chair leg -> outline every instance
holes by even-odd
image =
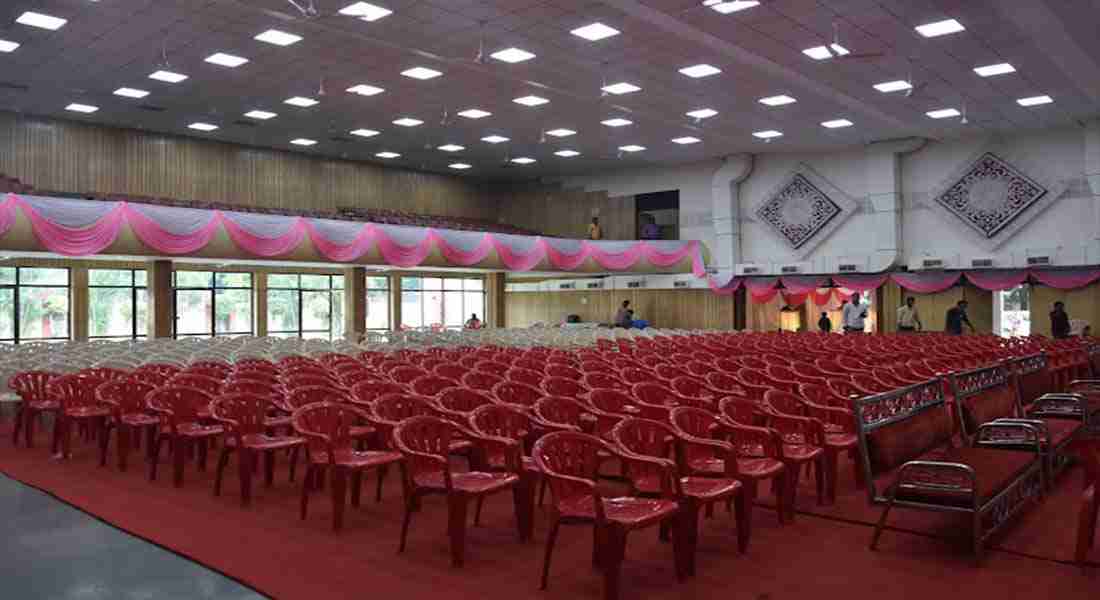
[[[793,522],[794,518],[795,507],[797,499],[797,491],[801,473],[802,465],[798,463],[789,463],[788,468],[786,486],[787,497],[786,500],[786,516],[787,522]]]
[[[154,435],[154,442],[150,445],[149,470],[149,479],[151,482],[156,480],[158,463],[162,444],[164,443],[166,439],[164,435]]]
[[[333,530],[337,532],[341,530],[343,526],[345,508],[347,500],[347,480],[348,476],[347,471],[344,467],[336,466],[331,471],[331,494],[333,505]]]
[[[13,419],[12,444],[14,446],[18,446],[19,436],[24,426],[25,412],[26,412],[21,402],[16,408]]]
[[[389,470],[389,465],[382,465],[378,467],[376,475],[377,480],[376,483],[376,503],[380,503],[382,499],[383,484]]]
[[[547,589],[548,581],[548,576],[552,557],[560,524],[559,519],[555,516],[548,533],[544,558],[541,581],[539,590],[543,590]]]
[[[826,467],[826,458],[824,453],[813,462],[817,499],[817,504],[821,505],[825,504],[825,490],[826,478],[828,474]]]
[[[611,526],[607,528],[606,540],[603,545],[602,558],[602,567],[605,582],[604,591],[604,600],[618,600],[620,595],[621,573],[621,567],[625,554],[627,532],[619,527]]]
[[[743,489],[737,495],[734,501],[735,509],[735,519],[737,531],[738,546],[739,552],[743,553],[747,552],[750,540],[751,532],[751,512],[752,502],[748,498],[747,491]]]
[[[406,493],[404,505],[404,510],[401,534],[398,553],[404,552],[406,545],[408,531],[411,523],[412,513],[415,512],[415,499],[413,494]]]
[[[467,510],[469,497],[463,493],[448,493],[448,511],[449,519],[448,528],[452,561],[452,566],[461,568],[464,564]]]
[[[839,475],[838,470],[838,450],[827,448],[824,457],[825,461],[826,487],[826,503],[830,505],[834,504],[836,500],[837,480]]]
[[[893,506],[895,498],[895,488],[891,487],[888,492],[886,504],[875,527],[872,539],[870,545],[870,550],[875,551],[882,532],[886,523],[888,515]]]
[[[254,470],[254,465],[257,461],[256,451],[242,446],[237,449],[239,465],[238,469],[240,489],[240,499],[242,507],[247,507],[251,502],[252,479]]]
[[[68,458],[71,454],[71,420],[59,412],[55,418],[53,438],[51,445],[51,452],[55,455],[60,454],[61,458]]]
[[[29,409],[24,411],[25,415],[25,426],[24,430],[25,442],[25,447],[29,449],[33,447],[34,439],[34,432],[35,422],[39,414],[39,411]]]
[[[984,556],[984,546],[982,532],[982,519],[980,511],[975,511],[973,516],[972,525],[972,540],[975,563],[980,565]]]
[[[122,424],[115,425],[116,435],[116,451],[118,455],[117,461],[118,467],[121,472],[126,472],[128,465],[128,457],[131,451],[132,442],[137,442],[140,447],[140,432],[135,432],[131,426]],[[130,439],[133,434],[137,433],[134,439]]]
[[[672,519],[673,531],[673,547],[677,576],[680,581],[695,574],[695,563],[697,548],[700,506],[695,500],[688,498],[681,502],[679,514]]]
[[[99,466],[104,467],[106,466],[106,462],[108,450],[111,429],[114,428],[109,423],[103,422],[102,429],[99,440],[100,457]]]
[[[477,499],[475,510],[474,521],[474,526],[480,526],[480,519],[485,496],[480,494]]]
[[[300,451],[300,446],[295,446],[290,450],[289,461],[289,482],[292,483],[295,481],[296,467],[298,462]]]
[[[270,450],[264,452],[264,465],[265,487],[270,487],[273,485],[274,475],[276,456],[276,452]]]
[[[363,475],[363,470],[359,469],[351,473],[350,480],[350,500],[351,506],[358,508],[360,505],[361,492]]]
[[[305,474],[303,479],[302,492],[300,502],[300,519],[305,520],[307,514],[309,495],[313,485],[313,479],[315,475],[315,467],[311,464],[307,464]]]
[[[220,496],[222,482],[224,471],[228,461],[230,451],[230,447],[226,445],[220,451],[216,467],[215,475],[214,488],[213,492],[215,497]]]
[[[183,486],[184,472],[188,451],[194,447],[189,440],[180,436],[175,436],[172,440],[173,470],[173,485],[178,488]]]
[[[865,480],[865,475],[859,453],[858,448],[849,449],[849,456],[852,462],[856,486],[859,489],[864,489],[866,485]]]
[[[531,538],[533,515],[533,480],[525,473],[521,473],[520,480],[513,488],[513,500],[519,538],[521,542],[527,541]],[[478,511],[480,511],[483,496],[480,496],[478,504]]]

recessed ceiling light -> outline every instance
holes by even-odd
[[[957,32],[964,31],[965,27],[955,19],[950,19],[926,24],[915,27],[916,31],[926,38],[936,37]]]
[[[407,127],[413,127],[418,126],[423,124],[423,121],[412,118],[404,117],[393,121],[393,124],[400,126]]]
[[[558,128],[544,132],[548,135],[556,137],[568,137],[576,134],[576,131],[568,129],[562,128]]]
[[[452,169],[459,170],[464,170],[472,168],[471,165],[464,163],[453,163],[447,166]]]
[[[884,82],[873,85],[873,87],[880,92],[887,93],[911,89],[912,85],[908,81],[902,80],[896,80],[892,81]]]
[[[475,108],[471,108],[458,113],[457,114],[466,118],[473,119],[478,119],[490,116],[493,113]]]
[[[205,62],[231,68],[235,68],[247,63],[249,59],[225,53],[219,52],[206,57]]]
[[[267,120],[276,117],[277,113],[267,111],[259,110],[253,110],[244,114],[244,116],[250,118],[260,120]]]
[[[829,48],[838,56],[844,56],[850,54],[850,51],[846,48],[836,42],[829,44]]]
[[[300,36],[278,30],[272,29],[255,36],[255,40],[264,42],[280,46],[289,46],[304,39]]]
[[[603,86],[602,90],[612,94],[619,95],[640,91],[642,88],[627,82],[619,82],[614,84]]]
[[[525,165],[530,164],[537,162],[535,159],[527,157],[518,157],[517,158],[513,158],[510,162],[517,164]]]
[[[982,77],[987,77],[1016,72],[1016,70],[1013,65],[1006,63],[999,63],[974,68],[975,73]]]
[[[772,130],[766,130],[762,131],[755,132],[751,135],[760,139],[768,139],[780,137],[784,134],[780,131]]]
[[[636,145],[625,145],[618,148],[621,151],[633,153],[643,151],[646,149],[644,146]]]
[[[395,152],[387,151],[383,151],[375,154],[376,157],[387,159],[400,158],[401,154]]]
[[[841,118],[841,119],[830,120],[821,123],[822,126],[830,129],[839,128],[849,127],[854,124],[849,120]]]
[[[66,19],[56,17],[40,13],[28,11],[24,13],[16,19],[17,23],[29,26],[50,30],[56,30],[61,28],[67,23]]]
[[[682,137],[678,137],[671,140],[674,143],[681,145],[688,145],[698,143],[702,141],[699,138],[691,136],[686,136]]]
[[[465,149],[465,147],[460,145],[454,144],[446,144],[438,147],[437,149],[442,151],[449,152],[456,152],[461,151]]]
[[[776,96],[762,98],[758,100],[761,103],[772,107],[785,105],[797,102],[796,99],[787,95],[778,95]]]
[[[709,108],[704,108],[687,112],[686,115],[693,118],[698,119],[704,119],[709,118],[715,116],[720,113],[716,110]]]
[[[213,131],[219,129],[219,126],[213,124],[202,122],[196,122],[188,125],[188,128],[191,129],[200,131],[207,132]]]
[[[548,99],[533,95],[526,96],[513,99],[513,102],[530,107],[537,106],[549,103]]]
[[[320,102],[311,98],[297,96],[286,99],[283,103],[300,107],[311,107],[316,105]]]
[[[174,72],[163,70],[159,70],[148,76],[152,79],[168,83],[179,83],[189,78],[190,76]]]
[[[290,141],[290,143],[295,145],[308,147],[317,144],[316,140],[305,138],[298,138]]]
[[[570,158],[575,157],[580,155],[581,153],[575,150],[569,149],[565,149],[554,152],[554,154],[561,157]]]
[[[535,54],[526,51],[515,47],[511,47],[491,54],[490,56],[497,60],[510,63],[517,63],[529,60],[535,58]]]
[[[133,88],[124,87],[114,90],[113,94],[119,96],[138,99],[143,98],[149,95],[148,91]]]
[[[391,10],[365,2],[356,2],[340,10],[339,13],[343,15],[356,17],[368,22],[378,20],[392,14]]]
[[[361,129],[363,128],[349,131],[350,134],[355,136],[369,138],[380,134],[378,131],[367,129]]]
[[[927,116],[934,119],[940,119],[960,116],[961,114],[956,108],[947,108],[945,109],[939,109],[926,112]]]
[[[818,46],[805,49],[801,52],[814,60],[825,60],[833,57],[833,54],[827,46]]]
[[[679,69],[679,72],[684,75],[694,78],[702,78],[718,74],[722,72],[722,70],[709,64],[699,64]]]
[[[442,72],[432,69],[424,67],[414,67],[401,72],[401,75],[412,78],[422,80],[428,80],[442,75]]]
[[[1053,99],[1048,95],[1038,95],[1040,96],[1035,96],[1017,99],[1016,102],[1021,106],[1028,107],[1052,103]]]
[[[728,14],[759,6],[759,0],[704,0],[703,5],[709,7],[713,10],[722,14]]]
[[[510,141],[510,138],[498,135],[489,135],[491,136],[482,137],[481,140],[482,141],[493,144],[497,144],[505,142]]]
[[[620,34],[618,30],[599,22],[594,23],[572,30],[571,34],[590,41],[597,41]]]
[[[66,106],[66,110],[74,112],[84,113],[86,114],[93,113],[99,110],[99,108],[95,106],[77,103],[72,103]]]
[[[383,93],[385,89],[374,86],[365,84],[359,84],[346,89],[347,92],[364,96],[371,96]]]
[[[15,42],[6,40],[0,39],[0,52],[10,53],[20,47],[20,44]]]
[[[601,121],[601,125],[602,124],[609,127],[621,127],[631,125],[633,122],[630,120],[622,118],[614,118]]]

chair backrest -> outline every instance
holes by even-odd
[[[423,415],[434,415],[435,412],[427,399],[405,392],[403,393],[391,393],[380,396],[372,404],[373,420],[377,422],[384,422],[394,425],[407,418]]]
[[[409,391],[408,386],[390,381],[372,381],[362,381],[353,385],[350,390],[350,394],[353,402],[359,404],[371,404],[383,395],[397,393],[405,393]]]
[[[354,442],[351,436],[351,429],[356,423],[369,417],[369,413],[361,408],[346,404],[326,402],[318,402],[299,407],[292,416],[292,425],[297,433],[305,437],[312,452],[351,448]],[[327,440],[318,437],[325,436]]]
[[[568,428],[577,431],[582,431],[584,424],[582,416],[589,413],[589,409],[575,399],[553,396],[547,396],[539,399],[533,410],[535,416],[542,425],[554,429]]]
[[[398,383],[409,384],[416,379],[429,373],[419,367],[408,365],[402,365],[391,369],[388,373],[389,377],[394,381]]]
[[[181,372],[172,378],[168,383],[174,387],[183,387],[196,388],[204,391],[211,395],[217,394],[222,384],[220,380],[200,374],[194,374],[185,372]]]
[[[95,392],[96,387],[105,380],[82,375],[78,373],[60,376],[52,379],[48,384],[48,393],[59,402],[62,410],[84,407],[89,407],[98,404]]]
[[[461,380],[464,375],[471,371],[463,366],[455,362],[446,361],[435,366],[432,370],[435,374],[441,376],[456,380]]]
[[[1019,403],[1018,390],[1010,368],[1004,364],[948,374],[948,381],[953,394],[960,432],[968,439],[976,433],[979,426],[999,418],[1019,417],[1022,411]]]
[[[435,375],[424,375],[414,380],[410,383],[410,387],[414,393],[428,397],[434,397],[447,389],[456,387],[460,385],[458,381]]]
[[[78,373],[83,376],[104,381],[115,379],[119,379],[127,377],[130,373],[125,370],[109,367],[94,367],[92,368],[83,369]]]
[[[629,417],[619,422],[612,430],[609,436],[612,442],[627,452],[653,458],[666,459],[674,459],[674,448],[675,430],[666,423],[648,419]],[[655,466],[632,462],[628,462],[627,474],[630,479],[637,481],[642,478],[662,477],[665,473]]]
[[[546,435],[535,442],[532,452],[532,458],[547,482],[551,492],[555,508],[561,510],[568,505],[584,499],[592,494],[600,465],[603,461],[601,454],[609,450],[609,446],[597,437],[577,432],[567,431],[558,431]],[[596,502],[597,519],[602,516],[602,504]]]
[[[537,371],[524,368],[514,367],[505,374],[508,380],[534,386],[541,386],[546,377],[541,371]]]
[[[461,379],[462,384],[472,389],[484,391],[489,391],[506,379],[503,376],[493,373],[475,370],[467,373]]]
[[[770,390],[765,393],[765,405],[776,412],[787,415],[798,416],[804,416],[806,412],[801,399],[798,395],[786,391],[778,390]]]
[[[1008,366],[1016,374],[1021,403],[1025,406],[1029,405],[1042,395],[1051,390],[1051,376],[1048,366],[1048,359],[1045,353],[1039,352],[1018,357],[1008,361]]]
[[[524,440],[529,434],[531,430],[531,423],[529,417],[524,413],[508,406],[495,404],[487,404],[474,409],[469,416],[469,425],[477,433],[487,436],[500,437],[518,441]]]
[[[289,391],[286,396],[286,401],[288,405],[293,411],[306,405],[321,402],[346,403],[351,403],[351,396],[345,391],[334,387],[321,385],[299,387]]]
[[[420,483],[441,475],[446,488],[451,489],[451,483],[449,463],[447,458],[450,452],[450,444],[456,426],[449,421],[433,416],[413,416],[402,421],[394,428],[392,436],[396,448],[404,455],[408,476],[415,483]]]
[[[259,394],[243,392],[235,393],[222,393],[212,401],[210,408],[212,417],[228,426],[230,432],[237,435],[260,434],[265,432],[266,428],[265,420],[272,404],[269,398]]]
[[[451,411],[468,413],[482,406],[490,405],[494,403],[491,397],[485,393],[468,388],[458,387],[453,387],[442,391],[435,400],[438,405],[442,408]]]
[[[562,364],[552,363],[547,365],[545,371],[549,376],[569,379],[574,381],[578,381],[582,379],[583,375],[582,371],[570,366]]]
[[[49,382],[53,379],[61,376],[60,374],[48,371],[37,370],[21,372],[10,378],[8,383],[9,387],[19,395],[24,402],[39,402],[47,400],[48,396],[47,390]]]
[[[214,396],[203,389],[173,384],[152,390],[146,397],[146,404],[151,408],[167,415],[169,423],[174,429],[180,424],[198,421],[202,412],[209,408]]]
[[[611,369],[600,372],[588,372],[583,376],[582,383],[590,389],[610,389],[629,390],[631,385],[615,374]]]
[[[835,407],[851,409],[851,402],[845,397],[837,394],[825,385],[805,383],[799,385],[800,395],[808,401],[820,406]]]
[[[512,368],[510,364],[493,360],[483,360],[476,363],[474,370],[497,375],[503,377]]]
[[[503,381],[492,387],[492,393],[500,402],[508,404],[529,407],[534,406],[539,400],[545,396],[542,390],[533,386],[521,383],[509,381]]]
[[[743,396],[727,396],[720,400],[718,406],[720,415],[738,424],[749,426],[754,425],[760,416],[760,407],[755,401]]]
[[[116,407],[116,415],[129,414],[144,412],[146,407],[145,397],[157,387],[145,381],[133,378],[110,380],[102,383],[95,388],[95,396],[99,401]]]
[[[584,385],[577,381],[570,379],[560,377],[550,376],[543,380],[542,384],[542,388],[548,395],[567,396],[565,397],[579,398],[583,397],[588,393],[588,389]]]
[[[286,376],[282,379],[284,387],[289,390],[293,390],[305,387],[312,387],[316,386],[337,388],[342,388],[343,384],[333,377],[329,375],[320,375],[312,373],[305,374],[301,373],[296,373],[292,375]]]

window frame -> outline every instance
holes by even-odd
[[[477,293],[481,294],[481,312],[480,317],[484,323],[484,312],[487,300],[486,280],[485,276],[452,276],[432,274],[428,275],[402,275],[400,279],[400,292],[403,299],[405,293],[420,294],[421,298],[419,305],[421,327],[407,326],[408,330],[425,329],[432,329],[432,325],[426,323],[426,316],[424,310],[427,303],[423,301],[423,294],[441,293],[441,302],[440,329],[454,331],[461,330],[465,328],[467,310],[466,301],[466,294]],[[461,325],[446,325],[447,319],[447,294],[456,294],[462,299],[462,313],[459,320]],[[423,279],[441,280],[439,288],[424,289]],[[462,281],[461,289],[447,289],[447,281],[458,280]],[[405,282],[410,279],[421,280],[416,289],[406,289]],[[468,289],[468,281],[481,281],[480,289]],[[402,330],[407,329],[403,321],[399,326]],[[402,306],[402,321],[405,320],[405,312]]]
[[[270,307],[270,291],[286,291],[297,292],[298,301],[297,306],[297,322],[298,326],[296,330],[271,329],[270,311],[263,316],[268,327],[267,332],[269,336],[275,335],[282,338],[288,334],[297,334],[298,339],[306,339],[303,334],[327,333],[329,341],[336,339],[334,311],[335,303],[334,293],[343,294],[344,290],[343,286],[337,288],[334,284],[337,279],[343,282],[344,276],[340,274],[322,273],[290,273],[282,272],[267,274],[268,284],[265,288],[267,306]],[[303,315],[305,293],[327,292],[329,309],[329,326],[327,330],[315,329],[305,329]],[[307,288],[302,286],[301,279],[303,275],[318,277],[328,277],[329,288]],[[291,276],[296,277],[298,282],[296,287],[272,286],[270,283],[272,275],[277,276]]]
[[[391,292],[393,282],[392,278],[386,275],[373,275],[368,274],[366,277],[364,302],[367,314],[365,319],[369,321],[370,292],[385,292],[386,296],[386,318],[387,326],[383,328],[371,328],[365,324],[365,331],[386,332],[394,331],[394,319],[393,296]],[[372,286],[372,280],[384,280],[386,284],[382,287]]]
[[[2,268],[10,268],[15,270],[14,284],[0,284],[0,290],[11,289],[13,296],[13,337],[0,338],[0,343],[9,343],[17,345],[26,342],[49,342],[68,341],[73,339],[73,309],[72,286],[72,271],[71,267],[49,266],[44,267],[28,266],[7,266]],[[68,302],[66,313],[66,324],[67,334],[63,337],[22,337],[21,332],[20,290],[24,288],[48,288],[63,289],[67,290]],[[64,270],[66,274],[66,284],[24,284],[21,280],[21,272],[26,269],[39,269]]]
[[[138,296],[139,290],[146,290],[147,309],[148,311],[148,275],[146,269],[136,268],[119,268],[115,269],[105,268],[88,268],[88,340],[130,340],[148,339],[147,328],[139,327],[137,316]],[[131,306],[133,310],[133,316],[131,320],[131,336],[99,336],[90,334],[92,294],[92,289],[131,289]],[[115,285],[95,284],[91,283],[92,271],[130,271],[131,285]],[[136,272],[146,272],[146,285],[140,285],[136,284]],[[146,331],[140,334],[139,331]]]
[[[255,299],[255,273],[251,271],[232,271],[192,269],[173,269],[172,276],[172,335],[173,339],[190,338],[205,338],[251,336],[255,334],[256,324]],[[223,332],[217,332],[217,299],[219,290],[249,290],[250,322],[249,331]],[[178,291],[209,291],[211,301],[210,324],[209,333],[189,333],[179,334],[178,327],[180,316],[178,310]],[[180,272],[199,273],[211,273],[209,287],[190,286],[178,287],[177,282],[177,276]],[[232,286],[219,286],[217,283],[219,275],[248,275],[250,283],[248,287]]]

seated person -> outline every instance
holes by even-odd
[[[466,329],[473,329],[471,330],[481,329],[483,326],[482,322],[478,318],[475,312],[474,314],[472,314],[470,319],[466,321],[465,326]]]

